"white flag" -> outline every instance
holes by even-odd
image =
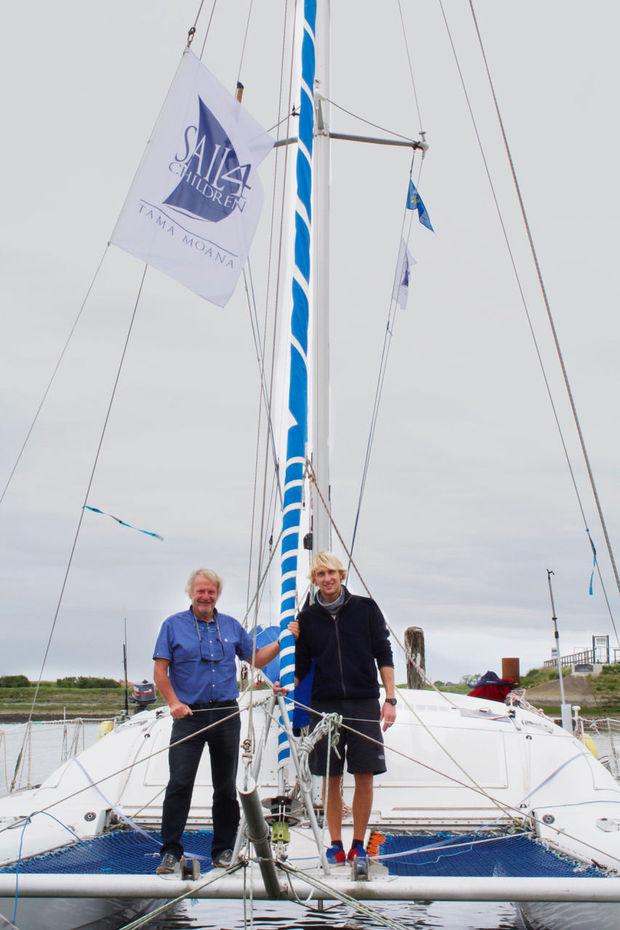
[[[404,240],[401,240],[398,257],[392,298],[403,310],[406,306],[408,297],[410,278],[413,267],[416,263],[407,246]]]
[[[256,168],[273,147],[273,140],[218,81],[191,51],[187,50],[172,83],[158,121],[111,238],[113,243],[174,278],[209,301],[224,307],[232,294],[247,257],[259,218],[263,200],[263,192]]]

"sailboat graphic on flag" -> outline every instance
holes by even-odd
[[[232,295],[247,258],[262,208],[264,192],[256,169],[273,147],[273,140],[188,48],[184,54],[141,164],[111,238],[113,243],[174,278],[198,294],[223,307]]]

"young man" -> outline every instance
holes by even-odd
[[[332,750],[329,766],[329,784],[325,785],[327,821],[332,843],[326,857],[334,863],[366,855],[364,839],[372,807],[373,776],[386,771],[381,725],[386,729],[395,722],[396,710],[393,658],[385,621],[376,603],[372,599],[350,594],[342,583],[346,574],[341,562],[330,552],[319,552],[312,561],[310,579],[318,589],[314,603],[304,608],[291,628],[297,635],[295,677],[298,682],[308,673],[312,660],[315,666],[311,700],[311,727],[317,724],[317,714],[334,712],[342,715],[348,729],[342,728],[338,748],[341,759]],[[352,807],[353,823],[353,842],[346,858],[342,840],[342,800],[341,785],[345,753],[346,749],[347,767],[354,777],[355,783]],[[327,775],[327,740],[321,739],[311,757],[311,772],[316,775]],[[385,690],[385,701],[380,707],[377,667]]]
[[[238,696],[236,658],[252,661],[253,640],[237,620],[217,611],[215,606],[222,589],[222,579],[210,569],[198,569],[189,576],[186,591],[191,600],[190,608],[167,618],[162,625],[154,651],[154,678],[156,686],[169,705],[173,723],[169,753],[170,776],[163,805],[161,861],[155,872],[159,874],[175,873],[183,852],[181,840],[189,812],[196,773],[205,744],[209,746],[213,788],[213,828],[212,859],[215,867],[228,867],[232,860],[232,850],[240,816],[236,792],[236,780],[239,750],[240,722],[236,700]],[[260,668],[272,660],[280,649],[277,641],[255,651],[254,666]]]

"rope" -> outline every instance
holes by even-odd
[[[418,855],[427,852],[439,851],[457,849],[463,848],[463,852],[467,849],[471,849],[473,846],[532,836],[531,832],[527,831],[488,837],[481,839],[454,843],[447,839],[444,843],[434,843],[398,852],[386,854],[381,854],[369,857],[374,861],[385,861],[403,857],[407,855]],[[440,857],[435,860],[438,862]]]
[[[31,813],[24,821],[21,831],[20,840],[18,850],[18,857],[16,861],[14,902],[11,922],[15,924],[17,917],[17,912],[19,900],[19,879],[20,875],[19,868],[21,863],[23,851],[23,842],[26,829],[32,821],[33,817],[39,814],[45,814],[70,833],[78,842],[81,838],[74,832],[72,828],[65,824],[53,815],[42,810]],[[13,828],[16,825],[12,824]]]
[[[451,754],[442,744],[432,730],[420,716],[415,709],[407,700],[404,694],[401,693],[401,698],[405,705],[427,733],[434,741],[437,745],[467,778],[472,782],[472,786],[467,785],[454,777],[439,772],[431,767],[400,752],[392,747],[385,747],[427,768],[452,780],[463,787],[469,788],[476,791],[482,795],[506,814],[508,815],[511,810],[516,811],[517,809],[498,800],[488,793],[482,787]],[[334,526],[334,528],[343,546],[345,545],[341,535],[338,530],[334,522],[330,511],[320,490],[316,484],[316,477],[313,472],[311,464],[307,463],[309,468],[320,498]],[[415,663],[413,663],[421,676],[431,685],[433,689],[445,699],[453,706],[457,706],[449,698],[445,692],[441,692],[427,677],[425,671]],[[603,851],[592,846],[585,841],[576,837],[572,837],[564,831],[556,830],[567,836],[580,842],[599,853],[606,855]],[[356,567],[356,571],[360,580],[368,595],[372,597],[370,592],[359,572]],[[386,621],[388,628],[399,646],[403,647],[398,637],[390,626]],[[384,745],[366,735],[365,738],[380,745]],[[352,729],[343,723],[344,728]],[[535,817],[536,822],[540,823]],[[308,711],[312,708],[306,708]]]
[[[326,892],[332,897],[350,906],[359,913],[372,919],[372,921],[395,930],[410,930],[410,924],[405,924],[386,917],[374,908],[368,906],[322,881],[315,876],[278,860],[277,866],[289,875],[297,877],[311,886],[318,890]]]
[[[239,861],[222,872],[211,876],[203,882],[192,886],[190,890],[170,900],[139,918],[119,928],[119,930],[138,930],[138,928],[145,926],[157,917],[166,912],[171,908],[188,898],[194,897],[197,892],[214,883],[225,876],[229,875],[236,871],[245,865],[245,861]]]
[[[384,748],[466,789],[481,795],[501,810],[513,820],[516,814],[521,821],[524,817],[523,809],[499,800],[490,795],[466,772],[463,773],[471,780],[472,784],[466,784],[454,776],[440,770],[404,752],[371,737],[342,722],[342,727],[376,745]],[[610,855],[608,851],[604,851],[585,840],[568,833],[565,829],[546,824],[530,811],[528,818],[538,826],[542,826],[575,841],[604,856]],[[545,784],[558,774],[568,763],[579,757],[586,758],[585,751],[578,756],[573,757],[559,767],[540,784],[528,793],[519,803],[522,804]],[[318,711],[295,700],[295,704],[316,715]],[[443,750],[460,769],[465,771],[439,742],[438,744]],[[616,860],[620,863],[620,857],[612,856]],[[423,721],[418,717],[419,722],[424,726]]]
[[[78,312],[71,327],[68,335],[37,408],[0,496],[0,506],[8,490],[22,457],[57,374],[87,302],[99,273],[108,250],[109,244],[105,248],[98,265],[89,285]]]
[[[539,285],[569,401],[591,487],[617,587],[620,593],[620,578],[614,554],[584,438],[567,370],[561,349],[555,323],[530,225],[507,136],[478,23],[472,0],[468,1],[487,76],[517,198],[533,260]],[[614,625],[614,630],[618,638],[618,633]],[[439,1],[443,11],[442,1]]]
[[[240,714],[240,710],[236,708],[234,712],[213,723],[208,725],[181,739],[171,742],[167,745],[137,760],[114,771],[95,781],[90,785],[77,789],[69,794],[48,804],[36,813],[45,813],[57,806],[66,802],[88,790],[102,784],[112,778],[132,770],[136,766],[144,763],[164,752],[168,752],[171,747],[176,746],[205,732]],[[13,824],[6,826],[0,826],[0,834],[12,828]],[[201,710],[195,710],[193,714],[200,714]],[[210,712],[206,708],[204,712]]]
[[[95,456],[84,497],[67,564],[43,658],[27,722],[31,722],[39,691],[43,674],[51,645],[71,567],[85,513],[85,508],[93,482],[109,420],[127,350],[146,276],[148,265],[145,265],[127,332],[109,401]]]
[[[344,719],[348,719],[336,713],[323,713],[313,731],[301,737],[298,743],[298,751],[300,766],[300,777],[308,788],[312,784],[312,775],[309,768],[309,757],[316,745],[324,736],[328,736],[332,746],[339,757],[337,748],[339,741],[339,729]]]

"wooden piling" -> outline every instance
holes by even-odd
[[[502,679],[509,680],[517,684],[520,682],[520,659],[517,657],[504,657],[502,660],[502,670],[501,675]]]
[[[418,627],[410,627],[405,630],[405,648],[407,668],[407,688],[418,689],[424,688],[425,680],[420,670],[425,671],[425,653],[424,630]]]

